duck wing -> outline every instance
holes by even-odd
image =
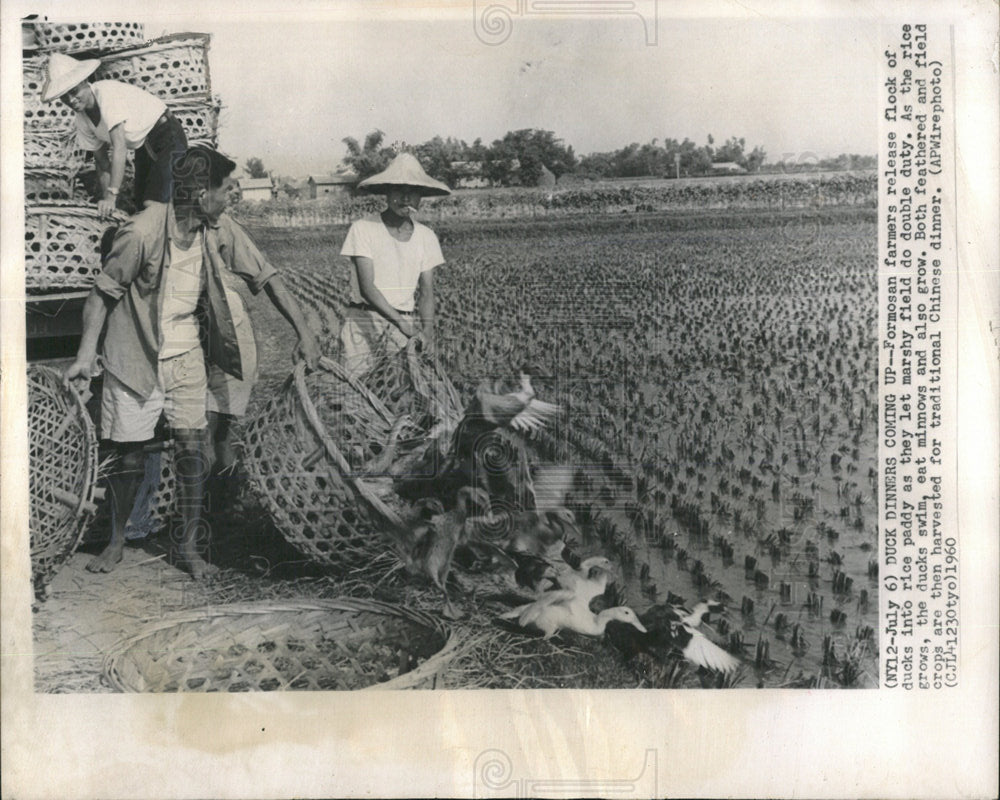
[[[575,593],[564,590],[557,590],[544,593],[535,601],[522,610],[517,622],[523,627],[536,623],[542,615],[550,611],[554,606],[567,604],[573,601]]]
[[[525,433],[534,433],[542,429],[552,420],[556,418],[561,410],[561,406],[532,398],[524,408],[511,419],[508,424],[512,429]]]
[[[733,671],[739,666],[739,662],[735,657],[712,642],[703,635],[695,631],[687,631],[690,635],[690,641],[683,647],[681,651],[685,658],[693,663],[706,668],[724,673],[729,673]]]

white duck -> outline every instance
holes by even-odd
[[[566,591],[560,590],[555,592],[547,592],[538,600],[531,604],[501,615],[503,619],[517,618],[519,625],[524,628],[532,626],[541,631],[547,639],[564,629],[590,636],[602,636],[609,622],[614,621],[630,624],[641,632],[647,631],[632,609],[626,606],[622,606],[606,609],[595,615],[580,602],[565,597]]]

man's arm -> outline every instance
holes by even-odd
[[[97,346],[108,312],[116,301],[101,292],[96,287],[91,289],[83,307],[83,330],[75,361],[65,370],[63,378],[64,382],[67,386],[72,380],[84,379],[89,383],[97,353]]]
[[[109,161],[107,145],[95,152],[95,161],[98,167],[98,172],[100,179],[101,197],[98,202],[97,207],[102,216],[110,215],[116,207],[117,195],[111,193],[112,188],[116,192],[120,190],[124,177],[127,149],[123,124],[119,123],[109,131],[111,141]]]
[[[370,305],[389,322],[394,325],[408,338],[413,336],[415,332],[412,323],[404,317],[387,301],[382,293],[374,284],[374,267],[373,262],[370,258],[363,256],[352,256],[356,271],[358,281],[359,291],[363,300]]]
[[[320,356],[319,348],[314,334],[307,324],[297,301],[287,288],[279,275],[273,275],[263,287],[272,303],[294,328],[299,338],[298,350],[309,368],[313,369],[317,366]]]
[[[421,322],[421,333],[427,345],[433,348],[434,344],[434,326],[435,304],[433,281],[433,268],[420,273],[418,284],[418,312]]]

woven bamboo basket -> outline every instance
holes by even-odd
[[[339,364],[322,358],[321,369],[307,376],[301,362],[283,386],[244,428],[242,438],[243,461],[250,481],[280,532],[303,553],[327,566],[344,567],[364,563],[386,548],[378,531],[401,524],[398,514],[378,497],[365,479],[391,433],[393,420],[384,405],[358,381],[349,377]]]
[[[41,94],[46,80],[48,57],[33,57],[24,59],[22,67],[22,81],[26,144],[32,130],[40,129],[53,129],[71,133],[74,129],[75,112],[60,101],[42,102]]]
[[[181,33],[161,38],[139,48],[106,55],[95,75],[95,80],[115,80],[135,85],[165,100],[211,99],[211,85],[208,54],[210,36],[206,34]]]
[[[37,593],[41,592],[57,569],[75,549],[97,509],[95,501],[99,496],[97,485],[99,467],[97,441],[93,424],[83,402],[77,393],[63,386],[60,374],[51,368],[34,365],[27,370],[30,507],[30,533],[33,579]]]
[[[307,376],[301,363],[284,386],[242,431],[243,459],[249,478],[280,532],[296,548],[319,563],[338,569],[364,563],[386,550],[386,535],[402,529],[405,505],[391,490],[393,476],[411,475],[435,449],[443,453],[461,415],[458,394],[439,364],[416,351],[415,343],[393,355],[375,358],[375,366],[359,380],[349,376],[338,363],[321,358],[321,369]],[[377,391],[370,390],[366,381],[371,380]]]
[[[217,143],[218,121],[221,105],[217,97],[209,100],[176,102],[168,102],[171,112],[181,122],[188,140],[189,145],[204,145],[215,147]]]
[[[72,129],[64,129],[26,126],[24,140],[24,164],[26,170],[58,170],[73,174],[83,169],[85,162],[85,152],[76,146],[75,134]]]
[[[78,22],[62,23],[34,22],[35,39],[39,49],[49,52],[57,51],[66,53],[82,51],[114,49],[142,44],[144,37],[144,26],[137,22]]]
[[[442,622],[427,614],[370,600],[342,598],[334,600],[293,600],[212,607],[170,615],[117,644],[104,660],[104,677],[115,690],[131,692],[223,692],[435,688],[437,680],[457,653],[459,640]]]
[[[26,203],[42,205],[61,202],[86,203],[87,199],[85,192],[75,182],[71,173],[53,169],[26,169],[24,174],[25,184],[25,190],[24,195]]]
[[[25,284],[28,292],[67,288],[89,288],[101,267],[100,250],[100,238],[111,221],[101,218],[96,209],[69,204],[28,207],[25,213]],[[120,223],[126,217],[117,211],[113,219]]]

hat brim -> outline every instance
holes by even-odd
[[[363,182],[357,186],[357,190],[362,193],[373,194],[386,194],[390,189],[409,188],[417,190],[422,197],[448,196],[452,191],[443,185],[439,187],[410,183],[388,183],[366,184]]]
[[[53,82],[48,75],[42,91],[42,102],[50,102],[58,99],[69,91],[95,73],[101,65],[100,60],[94,59],[80,61],[78,66],[69,71],[58,76]]]

